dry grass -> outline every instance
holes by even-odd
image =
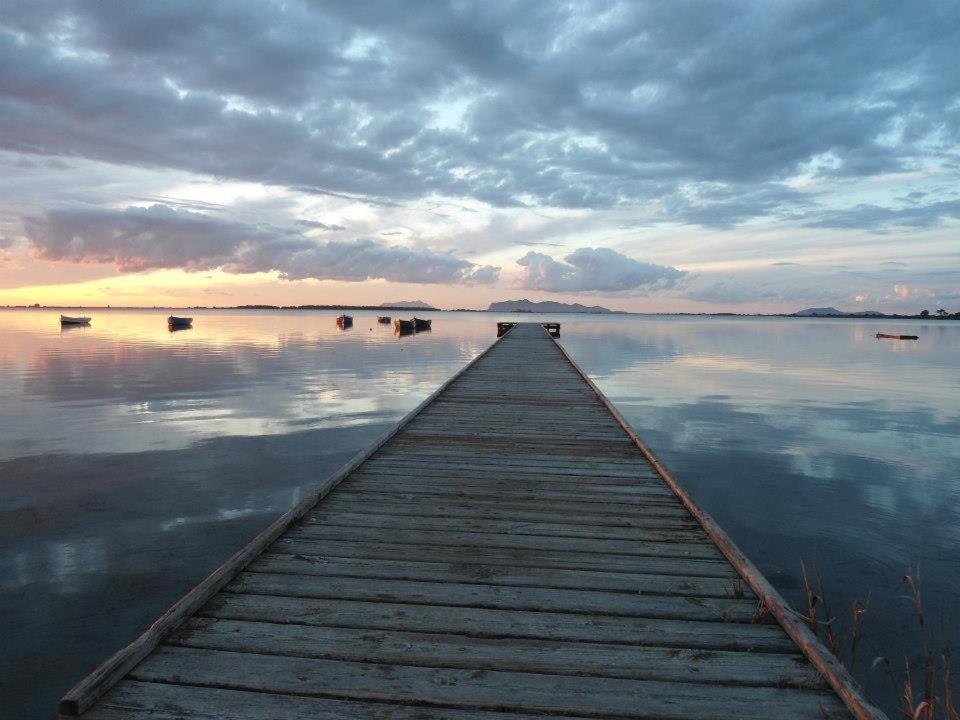
[[[931,644],[919,573],[916,569],[906,572],[896,590],[906,589],[907,593],[896,596],[911,601],[917,616],[920,647],[919,662],[913,663],[904,657],[903,670],[898,673],[888,657],[875,657],[872,668],[883,667],[897,691],[901,716],[909,720],[960,720],[951,673],[950,656],[948,650],[934,651]],[[856,663],[858,647],[863,636],[863,622],[868,613],[869,597],[864,604],[855,599],[851,605],[850,632],[846,633],[840,621],[830,613],[822,575],[818,566],[813,564],[811,574],[805,562],[801,562],[807,608],[804,618],[813,633],[822,639],[835,655],[852,670]]]

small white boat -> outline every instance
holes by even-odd
[[[79,317],[67,316],[60,314],[60,323],[63,325],[85,325],[91,322],[91,317]]]
[[[192,326],[192,318],[172,316],[172,315],[167,318],[168,326],[170,328],[184,328]]]

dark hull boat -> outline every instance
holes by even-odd
[[[416,331],[430,330],[432,321],[428,319],[422,319],[414,317],[411,321],[413,324]]]
[[[172,316],[172,315],[167,318],[168,329],[172,331],[186,329],[192,327],[192,318]]]
[[[390,324],[391,322],[391,317],[389,316],[380,316],[377,318],[377,322],[381,324]]]
[[[60,321],[61,325],[88,325],[91,321],[91,317],[77,317],[67,316],[60,314]]]
[[[353,320],[352,316],[344,315],[339,315],[336,319],[336,323],[339,328],[344,329],[353,326]]]
[[[875,334],[877,339],[888,339],[911,340],[918,340],[919,337],[915,335],[889,334],[881,333],[879,332]]]
[[[405,335],[413,333],[415,330],[415,325],[413,320],[403,320],[399,319],[394,321],[395,332],[400,335]]]

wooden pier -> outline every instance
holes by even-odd
[[[611,718],[809,719],[885,717],[862,698],[851,679],[716,524],[696,506],[543,326],[519,323],[402,421],[399,426],[277,521],[168,611],[143,636],[103,664],[62,699],[60,715],[94,720],[198,718],[332,720],[505,720]]]

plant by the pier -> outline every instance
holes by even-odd
[[[903,674],[899,675],[894,671],[888,657],[879,657],[874,660],[874,667],[881,665],[885,668],[898,691],[901,711],[904,717],[913,720],[960,720],[960,711],[955,703],[949,651],[935,652],[931,647],[921,589],[919,569],[914,569],[903,576],[897,588],[907,588],[909,593],[899,597],[912,601],[918,619],[922,640],[922,650],[920,662],[915,665],[905,658]]]
[[[960,720],[960,709],[951,674],[951,659],[948,650],[935,651],[931,645],[919,569],[909,569],[897,586],[897,591],[905,590],[898,597],[909,601],[913,604],[921,634],[922,646],[919,662],[912,662],[905,657],[903,672],[898,674],[889,658],[881,656],[874,659],[872,668],[883,667],[896,690],[902,715],[907,720]],[[826,597],[825,586],[820,568],[814,562],[809,572],[806,562],[801,562],[807,608],[806,615],[801,616],[813,633],[823,640],[838,659],[853,671],[856,664],[857,652],[863,633],[863,622],[868,610],[870,598],[864,603],[854,600],[851,606],[850,633],[846,633],[838,618],[831,614]]]
[[[845,647],[849,649],[849,660],[848,664],[851,668],[856,664],[857,652],[862,635],[862,625],[869,608],[869,595],[865,603],[855,598],[851,607],[851,626],[849,636],[838,618],[831,613],[827,598],[822,572],[816,563],[812,563],[812,572],[817,585],[811,583],[811,575],[805,562],[801,560],[801,567],[804,584],[807,608],[806,615],[802,616],[808,626],[815,635],[821,638],[837,658],[844,662]]]

